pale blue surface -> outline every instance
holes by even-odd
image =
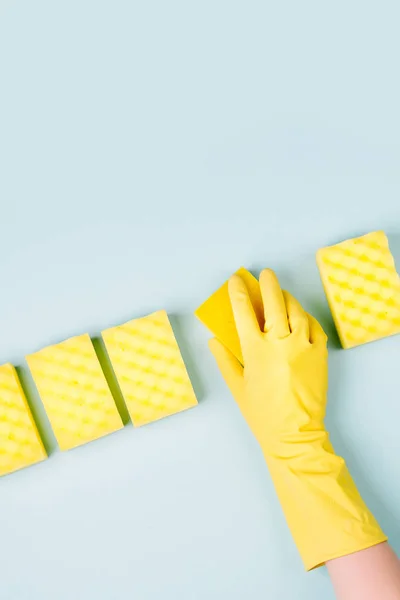
[[[314,259],[317,247],[382,227],[388,231],[396,258],[400,261],[400,94],[398,74],[400,8],[397,1],[237,1],[0,0],[0,360],[20,365],[39,419],[50,432],[23,357],[46,344],[86,330],[95,335],[103,328],[163,307],[176,316],[174,323],[200,399],[198,408],[136,431],[129,425],[123,431],[67,454],[55,450],[48,462],[0,480],[0,596],[2,600],[222,600],[330,600],[333,596],[325,570],[305,574],[281,512],[265,465],[206,348],[207,333],[191,314],[195,307],[238,266],[276,268],[283,282],[331,332],[331,323]],[[400,336],[348,352],[339,351],[332,333],[330,405],[328,423],[338,450],[345,455],[362,493],[400,552],[400,403],[399,394]]]

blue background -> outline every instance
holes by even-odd
[[[400,553],[400,408],[399,391],[400,337],[345,352],[339,349],[315,263],[315,251],[321,246],[381,228],[388,232],[395,257],[400,261],[400,92],[398,73],[400,8],[397,1],[312,1],[146,0],[0,0],[0,361],[17,364],[52,456],[48,461],[0,480],[0,595],[3,600],[99,600],[129,598],[152,600],[332,599],[333,595],[325,569],[306,574],[287,528],[260,452],[223,382],[207,348],[208,333],[193,316],[193,310],[241,264],[256,272],[265,265],[276,269],[282,281],[324,325],[330,335],[330,399],[327,423],[338,451],[344,455],[364,497]],[[80,332],[97,336],[101,329],[160,308],[168,309],[200,402],[197,408],[141,429],[129,425],[120,432],[68,453],[59,452],[24,359],[26,354]]]

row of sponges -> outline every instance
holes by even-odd
[[[383,338],[400,332],[400,280],[385,232],[378,231],[331,246],[320,249],[317,254],[317,262],[328,301],[342,346],[346,349]],[[228,293],[228,286],[227,282],[197,309],[196,315],[225,346],[243,363],[243,359]],[[264,317],[261,295],[258,281],[246,269],[242,268],[237,271],[246,285],[262,330]]]
[[[400,282],[386,236],[383,232],[376,232],[319,250],[317,260],[325,290],[343,348],[349,348],[400,332]],[[102,336],[116,377],[134,425],[139,426],[194,406],[197,402],[181,355],[165,310],[102,332]],[[28,356],[27,361],[61,450],[70,449],[122,428],[123,424],[89,336],[81,335]],[[10,365],[4,365],[0,370],[0,475],[7,473],[42,460],[46,454],[30,412],[15,369]],[[228,293],[228,287],[226,283],[196,310],[196,315],[229,350],[243,363],[243,359]],[[264,317],[262,301],[258,281],[244,268],[237,271],[245,281],[262,329]]]
[[[102,337],[118,383],[134,425],[140,426],[195,406],[197,401],[166,311],[159,311],[146,317],[134,320],[102,332]],[[67,450],[96,439],[122,428],[123,424],[90,337],[85,334],[45,348],[26,357],[29,367],[61,450]],[[46,453],[31,414],[15,368],[10,363],[0,367],[0,476],[45,459]]]

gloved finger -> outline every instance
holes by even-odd
[[[326,345],[328,338],[322,327],[318,321],[311,315],[307,313],[308,320],[309,324],[309,339],[311,344],[319,344]]]
[[[230,298],[236,326],[242,349],[246,344],[246,340],[253,340],[256,335],[260,334],[260,327],[246,286],[243,280],[237,275],[233,275],[230,279],[228,285],[229,294]]]
[[[209,339],[209,347],[216,360],[218,366],[224,379],[236,401],[240,404],[244,396],[244,388],[243,367],[233,354],[218,340],[215,338]]]
[[[287,291],[283,291],[287,312],[290,329],[292,333],[297,333],[305,336],[308,341],[309,337],[309,322],[306,313],[300,303]]]
[[[260,286],[263,302],[265,323],[264,330],[270,337],[281,338],[287,337],[290,333],[287,312],[284,297],[279,282],[275,273],[269,269],[264,269],[260,275]]]

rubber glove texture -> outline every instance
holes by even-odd
[[[239,276],[235,275],[229,280],[229,293],[243,356],[244,367],[217,339],[210,340],[210,348],[216,359],[222,374],[263,452],[289,526],[306,568],[311,569],[327,561],[374,545],[387,539],[361,498],[342,458],[335,454],[324,426],[328,384],[327,338],[321,326],[312,316],[307,314],[297,300],[286,291],[282,291],[274,273],[267,269],[260,274],[260,285],[263,301],[265,322],[264,331],[260,329],[246,286]]]

